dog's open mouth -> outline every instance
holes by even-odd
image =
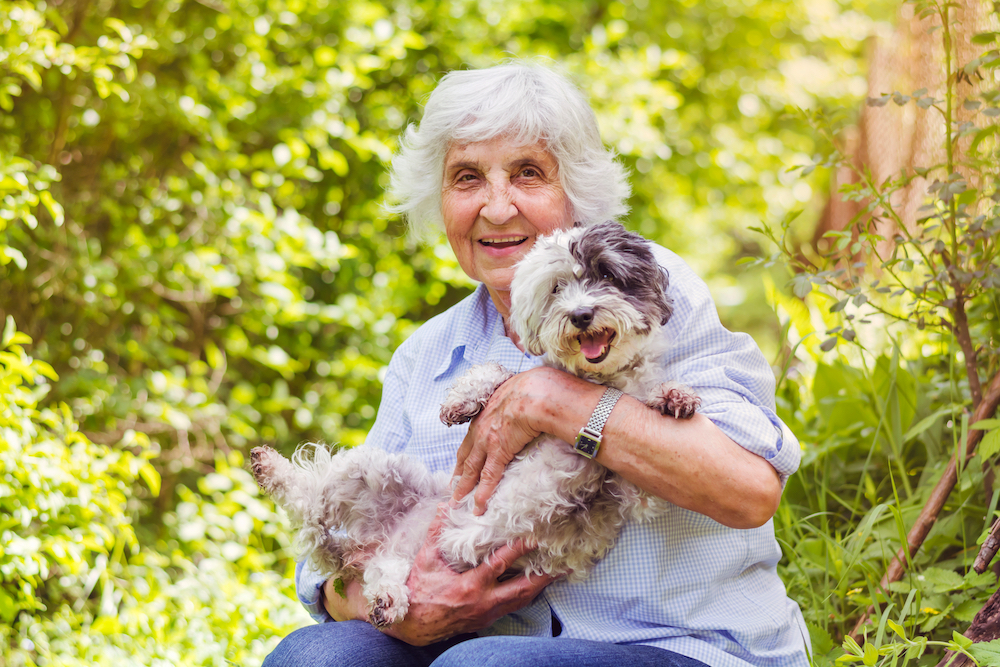
[[[577,337],[580,344],[580,351],[589,363],[595,364],[599,363],[606,359],[611,350],[612,343],[616,336],[615,330],[603,330],[601,331],[581,334]]]

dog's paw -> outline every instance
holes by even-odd
[[[481,412],[492,395],[501,384],[515,374],[494,362],[488,362],[471,369],[454,384],[441,408],[440,418],[443,423],[450,426],[468,422]]]
[[[260,488],[265,491],[269,491],[272,478],[272,472],[274,468],[274,457],[282,458],[280,454],[272,448],[265,446],[260,446],[252,449],[250,453],[250,465],[251,471]]]
[[[442,404],[440,415],[440,420],[445,424],[449,426],[461,424],[468,422],[481,412],[485,405],[486,401],[471,401],[449,400]]]
[[[376,595],[370,606],[369,613],[369,622],[376,628],[384,628],[392,625],[400,621],[404,618],[408,608],[407,592],[404,586],[403,590],[384,590]]]
[[[676,382],[668,382],[660,385],[649,403],[650,407],[656,409],[665,415],[669,415],[679,419],[687,419],[694,415],[700,405],[700,399],[690,387]]]

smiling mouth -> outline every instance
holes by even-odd
[[[479,243],[487,247],[498,248],[506,248],[518,246],[525,242],[529,238],[526,236],[514,236],[509,237],[490,239],[480,239]]]
[[[598,332],[583,334],[576,337],[580,344],[580,350],[587,361],[593,364],[597,364],[606,359],[612,348],[612,343],[616,336],[615,330],[603,330]]]

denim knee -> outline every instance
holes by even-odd
[[[262,667],[428,667],[439,654],[471,636],[465,635],[424,647],[415,647],[385,635],[364,621],[344,621],[302,627],[286,636],[265,660]]]

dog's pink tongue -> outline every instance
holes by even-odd
[[[595,359],[601,356],[604,352],[606,347],[609,343],[610,334],[607,331],[597,335],[581,335],[579,339],[582,353],[587,359]]]

